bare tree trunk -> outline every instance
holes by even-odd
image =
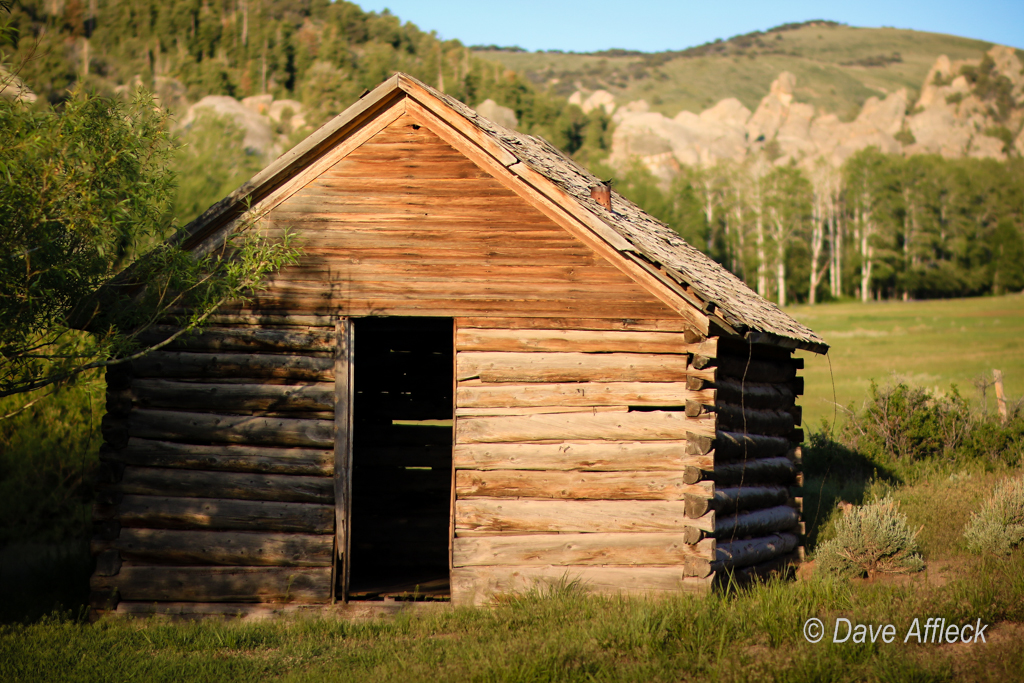
[[[861,253],[862,257],[861,278],[861,300],[866,303],[871,299],[870,283],[873,266],[873,248],[870,244],[870,235],[873,231],[873,227],[871,223],[871,212],[861,210]]]
[[[266,94],[267,88],[267,51],[268,47],[266,38],[265,37],[263,46],[262,59],[261,94]]]
[[[778,222],[776,232],[777,268],[778,306],[783,307],[787,305],[786,276],[785,249],[785,240],[781,223],[782,222]]]
[[[817,304],[817,289],[828,265],[819,268],[820,261],[824,243],[824,219],[820,212],[820,206],[815,200],[815,214],[812,218],[811,251],[811,261],[808,302],[812,305]]]
[[[247,47],[248,35],[248,0],[241,0],[242,10],[242,43],[244,47]]]
[[[841,214],[838,205],[838,198],[834,195],[830,198],[829,207],[829,237],[831,257],[830,274],[831,295],[835,298],[839,298],[842,293],[842,261],[843,233],[840,221]]]
[[[438,50],[438,90],[443,93],[445,92],[444,76],[443,72],[444,62],[444,57],[443,48],[439,43]]]
[[[714,236],[715,231],[714,226],[715,191],[713,179],[711,173],[708,169],[700,169],[700,176],[701,187],[704,195],[704,205],[703,210],[705,217],[708,230],[706,242],[706,253],[710,254],[713,250]]]
[[[767,264],[763,218],[760,208],[755,209],[756,215],[756,251],[758,264],[757,265],[757,284],[758,294],[763,297],[767,297]]]

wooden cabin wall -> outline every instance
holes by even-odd
[[[95,511],[97,568],[91,582],[93,606],[101,610],[173,612],[180,607],[195,613],[195,603],[321,603],[330,601],[335,519],[333,483],[335,330],[333,321],[299,317],[277,325],[250,318],[228,316],[199,335],[183,337],[164,350],[153,352],[128,366],[112,366],[108,371],[108,412],[103,423],[104,445],[101,452],[104,475]],[[173,329],[155,329],[145,341],[165,339]]]
[[[577,576],[597,590],[642,592],[707,591],[711,576],[683,578],[683,564],[689,557],[713,561],[714,541],[700,536],[713,532],[713,513],[694,520],[685,513],[687,497],[713,498],[713,483],[685,481],[687,468],[711,469],[714,456],[687,453],[688,435],[715,436],[715,413],[687,417],[686,404],[714,405],[714,389],[689,390],[688,378],[713,379],[714,371],[698,370],[689,361],[694,354],[715,356],[715,340],[688,345],[681,331],[663,331],[670,321],[638,322],[625,331],[616,320],[576,320],[572,329],[553,327],[558,321],[541,319],[457,318],[455,483],[452,595],[455,604],[481,604],[498,592],[527,589],[536,582]]]
[[[291,230],[303,250],[300,262],[277,273],[247,306],[266,313],[313,314],[360,316],[455,316],[592,317],[628,319],[670,319],[679,316],[656,297],[431,131],[424,121],[405,113],[274,208],[265,219],[266,230],[273,236]]]
[[[714,414],[717,422],[714,438],[693,435],[687,445],[688,452],[712,458],[711,467],[694,468],[687,473],[686,482],[714,484],[713,498],[688,496],[686,515],[697,520],[714,513],[714,529],[709,535],[717,541],[713,558],[687,558],[685,573],[689,576],[702,577],[733,570],[739,578],[765,574],[802,559],[802,474],[800,470],[801,410],[794,401],[803,391],[803,381],[796,372],[802,367],[802,359],[792,358],[790,350],[722,338],[717,344],[717,356],[695,355],[693,364],[713,376],[688,378],[688,389],[701,391],[714,390],[717,397],[713,405],[687,404],[686,413],[692,416]]]

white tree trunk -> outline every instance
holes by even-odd
[[[868,302],[871,298],[870,284],[873,265],[873,247],[869,244],[870,236],[873,231],[870,212],[861,212],[861,253],[862,257],[861,278],[861,298],[864,303]]]

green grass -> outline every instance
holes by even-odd
[[[981,404],[974,382],[979,379],[991,382],[993,369],[1003,370],[1006,393],[1011,400],[1019,400],[1024,393],[1024,295],[910,302],[850,303],[787,307],[787,313],[813,329],[831,345],[828,357],[802,352],[805,362],[805,393],[802,401],[805,425],[816,429],[821,419],[844,414],[833,403],[833,380],[835,387],[835,401],[839,406],[860,408],[866,398],[872,380],[882,384],[896,376],[917,385],[947,392],[952,383],[980,409],[995,410],[995,395],[992,387],[988,387],[985,406]]]
[[[1022,680],[1024,659],[1018,645],[999,646],[999,622],[1024,622],[1024,558],[1019,554],[1005,563],[976,559],[945,586],[932,585],[924,575],[910,583],[837,583],[819,580],[761,585],[737,592],[719,592],[704,598],[681,596],[659,600],[592,596],[573,584],[543,595],[538,593],[509,600],[493,609],[472,609],[361,622],[312,619],[240,622],[169,623],[157,620],[105,621],[92,625],[58,614],[32,624],[0,627],[0,679],[46,681],[221,681],[277,680],[298,681],[651,681],[962,680]],[[806,642],[801,634],[804,621],[815,615],[828,624],[839,615],[858,623],[893,623],[902,635],[915,617],[940,616],[955,624],[982,619],[996,643],[975,650],[901,643],[856,645]]]
[[[941,53],[953,59],[979,58],[992,44],[955,36],[892,28],[861,28],[846,26],[810,26],[761,37],[763,46],[754,46],[738,52],[732,44],[724,55],[677,58],[657,67],[643,67],[643,57],[541,53],[485,52],[480,55],[530,75],[535,82],[548,83],[555,91],[568,96],[577,82],[591,89],[602,87],[613,93],[621,103],[643,98],[656,110],[672,117],[682,109],[698,112],[727,97],[736,97],[753,111],[776,76],[785,69],[797,76],[797,100],[813,104],[820,111],[835,113],[848,120],[854,116],[867,97],[884,95],[905,86],[914,99],[929,69]],[[899,51],[902,61],[876,67],[843,64]]]

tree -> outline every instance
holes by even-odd
[[[149,350],[138,343],[138,334],[160,319],[174,318],[185,332],[199,326],[221,304],[260,287],[265,274],[295,259],[297,251],[287,243],[272,243],[258,236],[251,217],[224,247],[200,258],[161,241],[175,226],[168,216],[175,184],[168,165],[173,148],[164,113],[142,94],[129,103],[75,92],[59,109],[33,109],[23,103],[0,98],[0,244],[0,317],[6,322],[0,330],[0,397],[57,386],[87,370],[123,362]]]

